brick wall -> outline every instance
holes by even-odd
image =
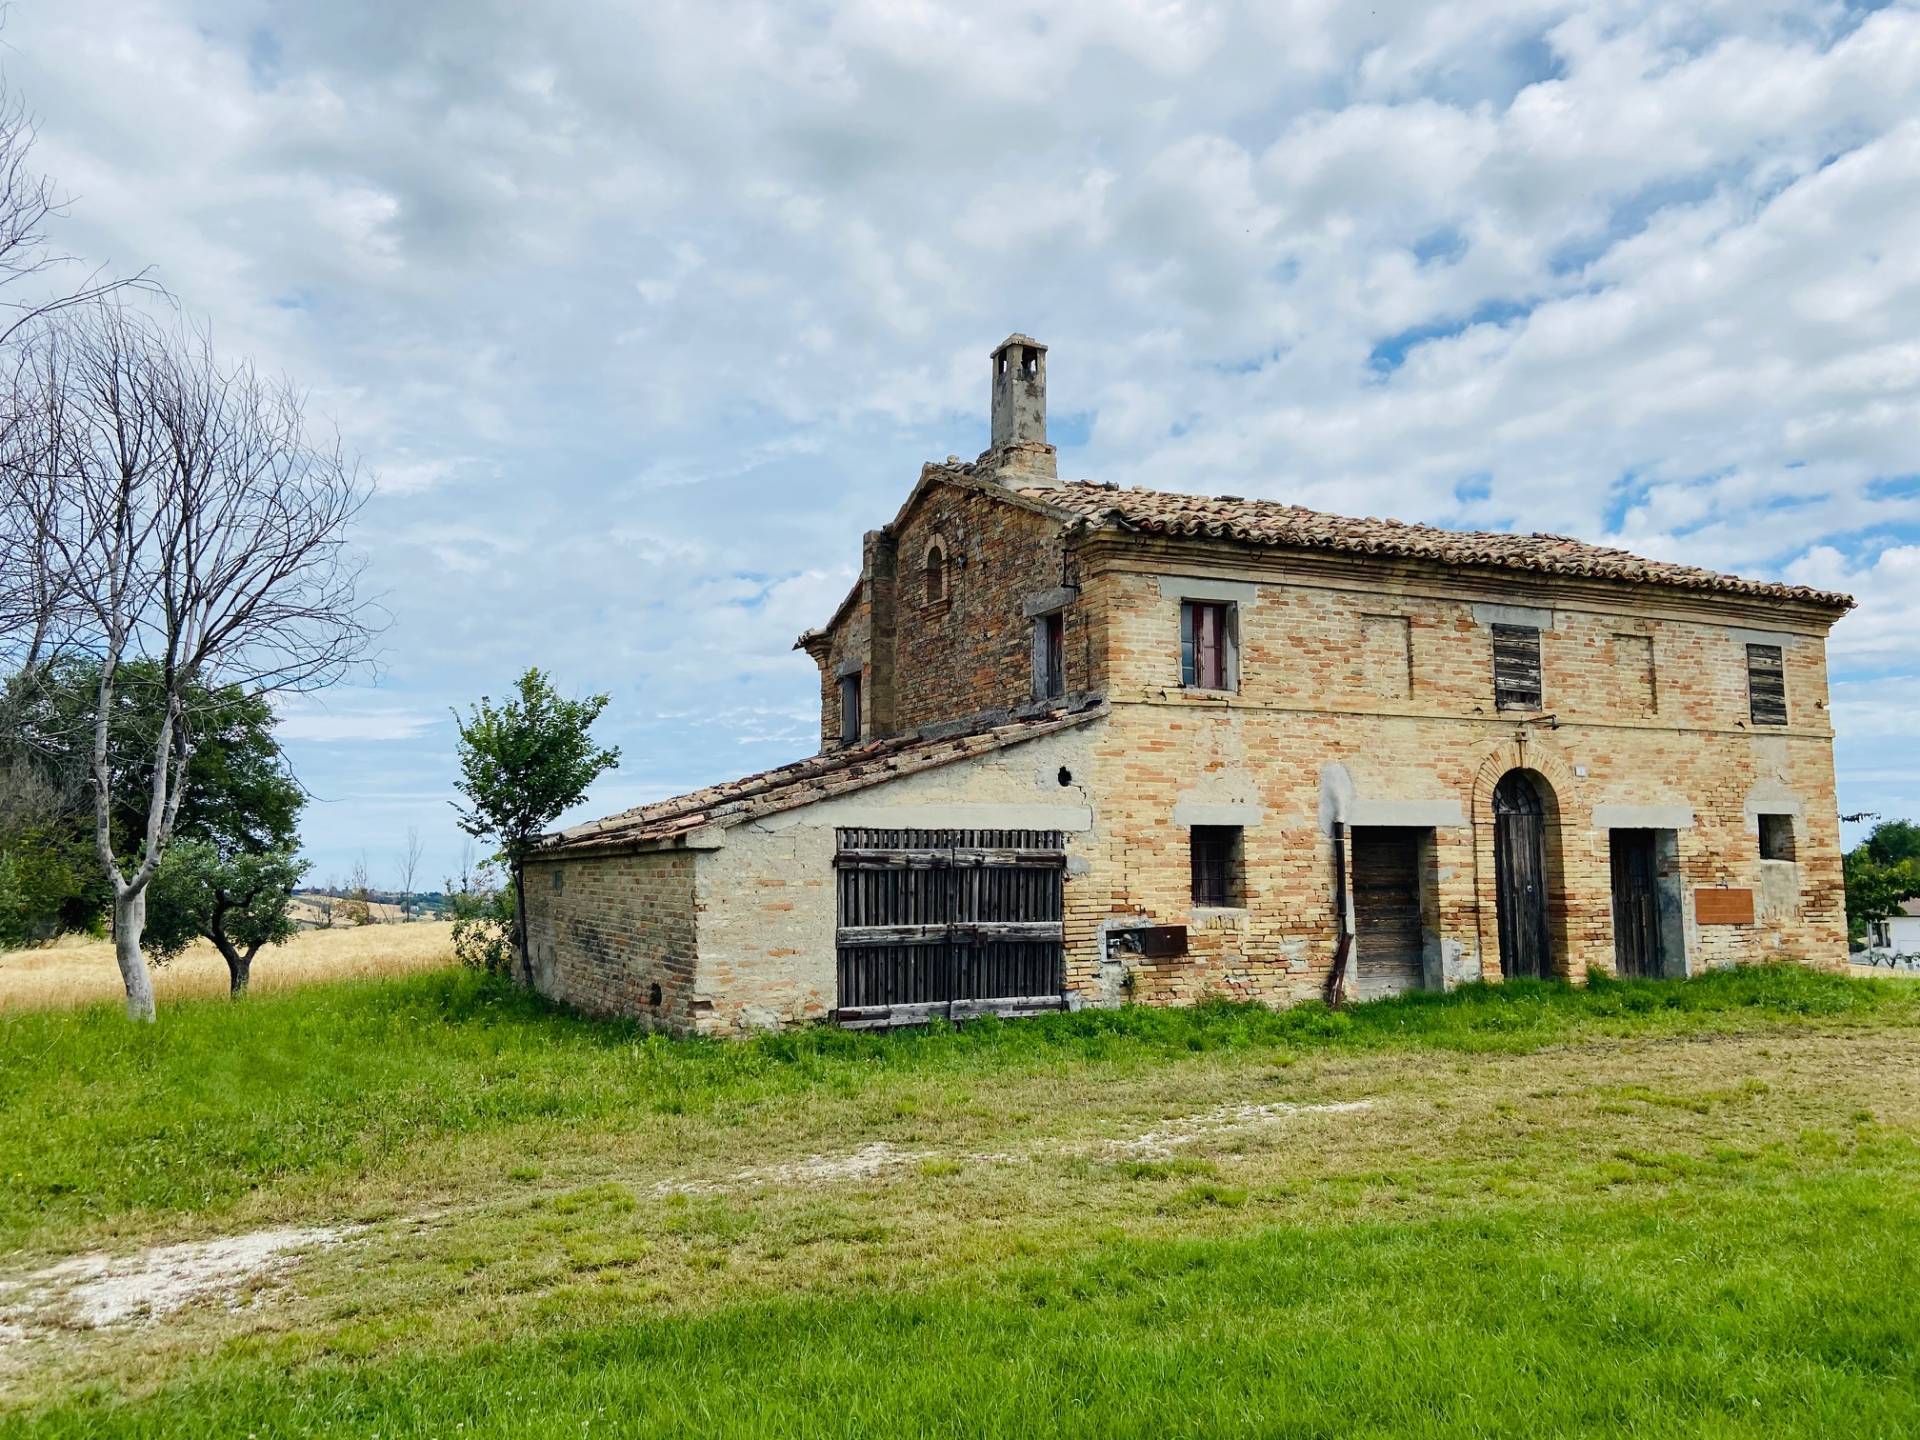
[[[812,653],[820,667],[822,747],[831,748],[840,738],[839,673],[850,658],[863,662],[863,734],[890,734],[1024,704],[1032,698],[1031,623],[1025,601],[1078,580],[1070,565],[1064,566],[1059,520],[991,494],[984,483],[960,484],[935,481],[883,536],[877,531],[866,539],[860,595]],[[1066,606],[1066,688],[1071,692],[1098,690],[1101,678],[1084,603]],[[944,584],[939,599],[929,595],[926,558],[936,545],[944,558]]]
[[[628,1015],[670,1029],[695,1028],[695,866],[701,852],[684,850],[531,862],[524,871],[529,949],[537,991],[591,1013]]]
[[[1102,734],[1094,775],[1102,819],[1091,876],[1070,897],[1070,953],[1076,985],[1097,991],[1101,927],[1124,915],[1190,926],[1190,956],[1141,966],[1133,985],[1139,998],[1182,1002],[1210,992],[1283,1000],[1320,993],[1335,945],[1331,819],[1419,820],[1432,831],[1429,904],[1449,979],[1501,973],[1493,883],[1491,789],[1511,767],[1534,771],[1548,800],[1554,966],[1565,975],[1614,966],[1608,818],[1691,814],[1676,830],[1687,969],[1783,954],[1831,965],[1844,960],[1844,922],[1821,618],[1769,607],[1571,585],[1481,586],[1457,574],[1350,562],[1307,574],[1299,559],[1251,555],[1223,564],[1227,549],[1134,543],[1085,556],[1086,594],[1108,655],[1113,718]],[[1253,587],[1240,605],[1241,690],[1230,698],[1191,696],[1179,687],[1178,594],[1192,578]],[[1175,812],[1196,805],[1241,807],[1247,903],[1233,911],[1195,912],[1190,900],[1189,833]],[[1490,625],[1519,606],[1549,609],[1542,635],[1543,713],[1528,717],[1494,710]],[[1745,643],[1757,637],[1783,645],[1791,725],[1757,729],[1748,722]],[[1692,891],[1722,884],[1756,891],[1754,926],[1695,924]],[[1759,859],[1756,814],[1793,813],[1797,853],[1792,864]]]

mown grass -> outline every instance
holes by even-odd
[[[1500,1435],[1805,1436],[1914,1434],[1920,1427],[1920,1290],[1907,1282],[1920,1258],[1920,1170],[1912,1143],[1890,1140],[1764,1189],[1704,1189],[1602,1208],[1501,1207],[1455,1219],[1268,1228],[1232,1237],[1148,1242],[1116,1236],[1064,1257],[1029,1258],[918,1291],[773,1298],[701,1314],[600,1323],[555,1311],[546,1324],[456,1352],[328,1358],[290,1370],[274,1338],[230,1348],[192,1377],[125,1404],[102,1385],[19,1421],[22,1437],[189,1435],[770,1436]]]
[[[142,1329],[43,1331],[0,1360],[0,1433],[28,1436],[291,1435],[1800,1435],[1920,1433],[1920,1097],[1920,988],[1778,968],[1717,973],[1694,981],[1484,987],[1353,1008],[1128,1010],[882,1035],[813,1030],[737,1043],[676,1042],[553,1010],[510,988],[456,973],[169,1008],[153,1031],[133,1030],[111,1009],[0,1018],[1,1207],[24,1275],[82,1243],[111,1249],[246,1228],[362,1221],[339,1245]],[[832,1177],[794,1162],[842,1159],[878,1142],[902,1157],[893,1169]]]
[[[1508,983],[1358,1006],[1335,1014],[1314,1004],[1283,1011],[1220,1002],[1186,1010],[1131,1008],[879,1035],[815,1028],[734,1043],[673,1040],[561,1012],[514,988],[459,971],[253,997],[243,1004],[184,1002],[168,1007],[155,1028],[130,1027],[113,1006],[0,1016],[0,1246],[138,1210],[212,1212],[253,1190],[291,1177],[367,1171],[406,1147],[537,1123],[588,1126],[601,1133],[642,1129],[664,1114],[736,1118],[776,1099],[900,1092],[903,1081],[967,1079],[1046,1067],[1131,1069],[1206,1053],[1263,1052],[1283,1059],[1312,1052],[1411,1048],[1516,1053],[1585,1036],[1727,1032],[1757,1025],[1908,1020],[1920,1014],[1920,990],[1777,966],[1726,971],[1683,982]],[[911,1114],[911,1095],[890,1100],[896,1114]]]

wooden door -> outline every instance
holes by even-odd
[[[1063,895],[1065,858],[1060,831],[841,829],[836,857],[838,902],[836,1019],[850,1027],[920,1023],[936,1015],[1017,1014],[1064,1007]]]
[[[1655,833],[1646,829],[1617,829],[1610,831],[1612,902],[1617,973],[1624,978],[1648,978],[1663,975],[1659,925]]]
[[[1424,945],[1419,876],[1421,831],[1413,829],[1364,827],[1352,831],[1352,886],[1355,916],[1354,987],[1359,999],[1375,999],[1421,988],[1424,981]]]
[[[1543,978],[1551,973],[1545,807],[1532,779],[1517,769],[1500,780],[1494,794],[1496,908],[1503,975],[1511,978]]]

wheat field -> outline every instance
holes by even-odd
[[[326,981],[399,975],[452,964],[450,922],[417,922],[303,931],[285,945],[263,950],[253,963],[252,991],[280,990]],[[0,953],[0,1010],[60,1008],[118,999],[124,994],[110,941],[66,937],[50,945]],[[162,1007],[171,999],[224,994],[229,989],[226,965],[210,942],[201,941],[153,973],[156,996]]]

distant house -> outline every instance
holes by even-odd
[[[1920,954],[1920,899],[1909,899],[1902,902],[1897,915],[1873,922],[1869,927],[1869,943],[1873,948],[1887,950],[1900,954]]]
[[[1547,534],[1471,533],[1322,513],[1279,502],[1061,480],[1046,432],[1046,347],[1014,334],[991,354],[992,445],[976,462],[927,464],[893,520],[865,536],[860,578],[835,613],[796,642],[819,666],[821,747],[812,758],[549,836],[524,869],[531,972],[548,995],[681,1031],[723,1033],[827,1018],[853,1026],[1132,1001],[1178,1005],[1216,994],[1281,1003],[1332,993],[1363,997],[1521,976],[1670,975],[1775,956],[1838,967],[1847,955],[1824,643],[1848,596],[1727,575]]]

